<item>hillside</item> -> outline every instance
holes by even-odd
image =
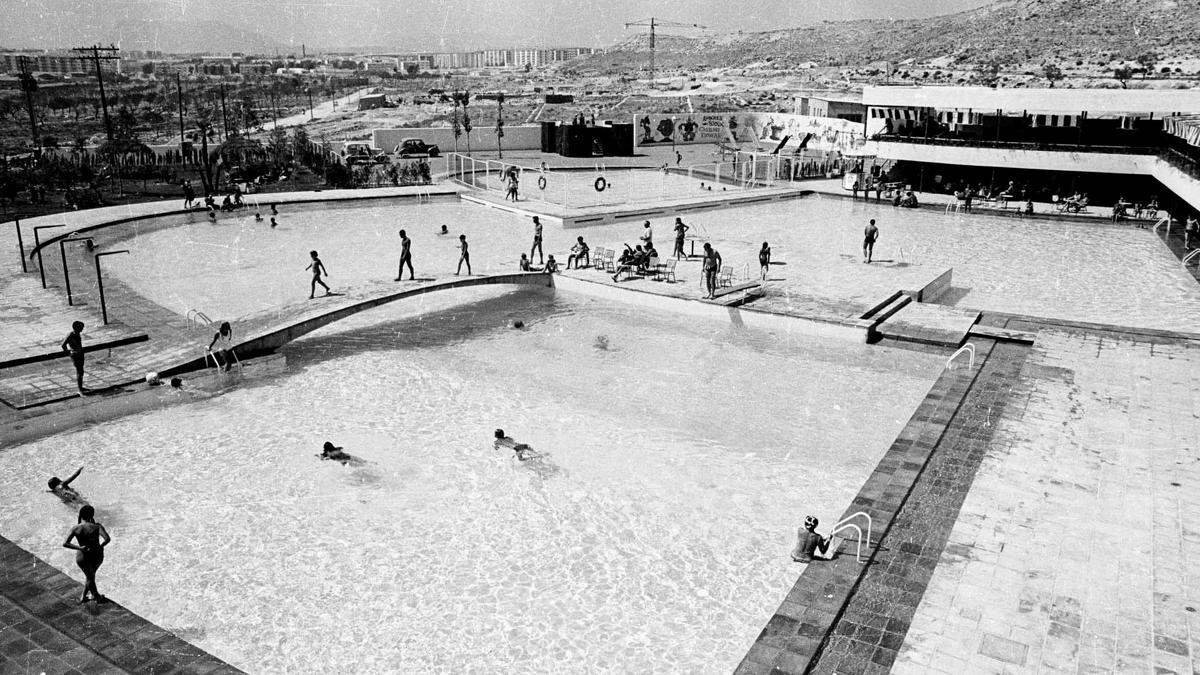
[[[1099,66],[1132,59],[1151,50],[1157,53],[1159,67],[1167,62],[1180,63],[1200,56],[1200,0],[1001,0],[983,8],[922,20],[880,20],[820,23],[810,26],[757,33],[737,33],[698,38],[660,36],[656,57],[664,74],[674,68],[699,69],[718,66],[785,70],[810,61],[819,66],[863,66],[876,61],[927,63],[945,66],[977,64],[996,58],[1011,65],[1055,63],[1064,67],[1080,63]],[[582,72],[615,72],[646,67],[648,40],[643,36],[616,46],[575,67]]]

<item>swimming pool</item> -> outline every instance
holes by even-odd
[[[789,296],[813,296],[828,303],[878,301],[897,288],[892,261],[907,266],[906,275],[918,268],[953,268],[952,289],[937,302],[971,308],[1144,328],[1195,331],[1195,317],[1200,315],[1200,286],[1151,230],[1121,225],[1025,219],[984,214],[944,214],[935,211],[902,209],[823,196],[687,214],[683,221],[698,226],[695,232],[712,241],[740,275],[757,275],[757,253],[764,240],[770,242],[774,259],[787,265],[772,268],[772,298],[754,305],[786,309]],[[862,229],[874,217],[881,232],[874,258],[890,262],[873,267],[861,264]],[[670,249],[670,235],[664,231],[662,248]],[[665,230],[667,222],[654,224]]]
[[[59,545],[74,515],[45,492],[45,476],[87,465],[78,485],[115,537],[99,580],[102,589],[146,617],[251,672],[483,671],[728,672],[734,668],[800,570],[787,556],[802,516],[813,512],[828,524],[842,512],[942,368],[942,357],[856,344],[825,344],[670,317],[548,291],[474,290],[430,296],[421,308],[401,304],[362,314],[286,348],[290,372],[213,398],[64,434],[0,453],[0,523],[4,535],[77,577],[70,553]],[[542,473],[518,466],[490,448],[496,426],[552,456]],[[369,462],[356,468],[319,461],[315,455],[326,438]],[[525,331],[507,327],[517,317],[527,322]]]

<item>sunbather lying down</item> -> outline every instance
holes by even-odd
[[[502,429],[496,429],[494,433],[495,438],[494,443],[494,448],[499,449],[503,448],[513,450],[515,457],[522,461],[542,457],[531,446],[522,443],[518,443],[512,438],[507,436]]]

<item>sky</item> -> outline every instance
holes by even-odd
[[[120,41],[124,49],[161,49],[182,31],[204,31],[207,21],[220,21],[239,31],[256,32],[282,45],[326,48],[386,45],[398,50],[453,50],[508,46],[606,46],[635,34],[638,29],[626,29],[622,24],[655,17],[660,20],[707,26],[710,32],[753,31],[792,27],[828,20],[875,18],[915,18],[964,10],[987,4],[988,0],[668,0],[652,3],[639,0],[303,0],[3,0],[5,20],[0,23],[0,47],[64,47]],[[697,31],[665,27],[664,31],[693,36]]]

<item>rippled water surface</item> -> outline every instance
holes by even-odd
[[[857,344],[818,344],[789,336],[746,332],[543,291],[481,291],[368,313],[290,346],[287,374],[248,383],[225,395],[50,438],[0,453],[0,532],[79,579],[69,552],[59,546],[75,515],[45,491],[45,479],[86,466],[77,484],[115,537],[99,577],[100,589],[141,614],[250,672],[564,672],[729,672],[734,668],[800,571],[787,555],[804,514],[815,513],[827,524],[840,514],[938,374],[942,358]],[[543,464],[521,466],[490,447],[497,426],[550,456]],[[364,462],[344,467],[315,457],[328,438]]]

